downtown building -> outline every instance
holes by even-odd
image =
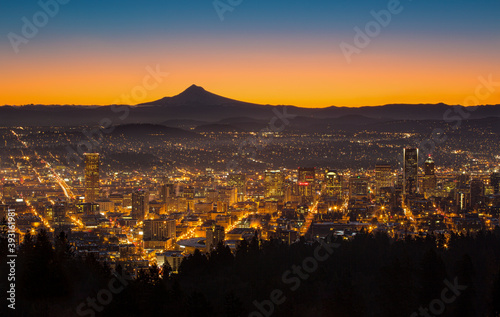
[[[337,171],[333,170],[328,170],[328,168],[325,172],[325,188],[326,196],[331,197],[342,198],[342,177]]]
[[[233,187],[237,189],[237,202],[241,202],[245,200],[246,192],[246,174],[229,174],[228,179],[228,186]]]
[[[422,191],[425,196],[425,197],[429,197],[429,193],[435,190],[436,188],[437,182],[437,178],[435,174],[435,163],[431,156],[429,156],[425,162],[424,165],[424,173],[422,183]]]
[[[351,177],[349,180],[349,199],[362,200],[360,199],[366,198],[366,200],[369,196],[369,178],[367,177],[361,176],[357,176],[355,177]]]
[[[144,220],[146,215],[149,211],[149,192],[145,190],[138,190],[132,193],[132,204],[131,217],[136,220],[140,221]]]
[[[379,196],[382,194],[382,189],[387,188],[393,187],[394,183],[393,181],[392,168],[390,164],[386,163],[377,163],[375,167],[375,179],[376,195]]]
[[[146,240],[160,241],[164,241],[168,239],[176,239],[176,223],[174,219],[155,219],[153,220],[144,220],[143,225],[143,239]]]
[[[403,151],[403,194],[405,197],[414,195],[418,193],[418,160],[419,150],[416,148],[405,148]]]
[[[284,177],[283,173],[279,170],[271,170],[265,171],[264,182],[264,199],[274,199],[279,200],[285,195],[284,188]]]
[[[98,153],[84,153],[85,173],[85,202],[92,203],[99,199],[99,169],[100,161]]]
[[[206,248],[207,252],[211,252],[210,251],[215,249],[219,243],[223,243],[225,239],[225,230],[223,226],[218,225],[214,225],[206,229]]]
[[[298,183],[297,181],[298,189],[298,193],[302,200],[302,204],[307,204],[311,203],[314,199],[314,195],[316,182],[315,168],[304,168],[302,167],[298,169]]]

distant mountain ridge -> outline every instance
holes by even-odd
[[[225,124],[232,125],[237,128],[244,127],[248,128],[265,125],[276,116],[276,110],[282,113],[282,107],[286,107],[286,113],[299,117],[303,121],[326,120],[344,118],[338,124],[350,123],[354,124],[367,123],[373,119],[385,121],[400,120],[443,120],[447,117],[451,120],[457,117],[457,113],[453,113],[455,107],[441,103],[437,104],[391,104],[379,106],[368,106],[355,108],[331,106],[324,108],[308,108],[279,105],[275,106],[250,103],[228,98],[212,93],[197,85],[192,85],[180,94],[137,105],[84,106],[54,105],[0,106],[0,126],[61,126],[90,125],[95,126],[102,124],[103,120],[115,125],[135,123],[161,124],[172,127],[185,127],[175,121],[181,121],[191,128],[205,124]],[[485,105],[477,107],[474,111],[464,110],[470,117],[464,119],[480,119],[496,117],[500,117],[500,105]],[[297,123],[301,120],[293,120]]]

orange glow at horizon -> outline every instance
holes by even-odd
[[[47,104],[103,105],[123,103],[121,95],[130,95],[135,86],[143,86],[143,79],[148,73],[146,67],[155,68],[158,64],[161,71],[169,74],[142,98],[132,98],[132,104],[144,103],[180,93],[192,84],[199,85],[211,92],[222,96],[252,103],[309,107],[348,106],[372,106],[395,103],[433,103],[462,104],[466,97],[474,95],[480,76],[486,78],[492,74],[500,74],[500,65],[492,65],[491,59],[477,60],[469,64],[463,56],[458,57],[448,54],[440,54],[401,50],[393,53],[376,49],[362,53],[349,65],[335,47],[323,47],[317,50],[257,49],[253,51],[243,47],[237,47],[227,51],[214,45],[202,53],[197,50],[184,47],[166,49],[162,48],[141,47],[129,49],[100,43],[93,46],[89,43],[78,48],[77,54],[65,46],[58,50],[48,49],[17,56],[7,63],[7,57],[0,55],[2,74],[0,81],[2,90],[0,105]],[[485,104],[500,104],[500,88],[486,100],[481,101]],[[500,77],[492,76],[495,82],[500,81]]]

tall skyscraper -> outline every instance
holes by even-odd
[[[145,190],[139,190],[133,193],[132,194],[132,208],[131,215],[133,219],[136,219],[140,221],[144,220],[146,215],[149,211],[149,192]]]
[[[85,171],[85,202],[93,202],[99,198],[99,153],[84,153]]]
[[[277,199],[281,198],[284,194],[284,177],[283,173],[279,170],[273,170],[269,171],[265,171],[264,183],[265,189],[265,198],[273,198]]]
[[[426,160],[424,164],[424,175],[435,175],[435,163],[431,156],[429,154],[429,156]]]
[[[315,176],[315,167],[311,168],[298,168],[298,187],[299,195],[304,199],[305,197],[305,202],[311,202],[313,198],[316,177]]]
[[[378,163],[375,167],[375,177],[376,193],[378,196],[381,192],[381,189],[384,188],[392,187],[393,185],[391,166],[390,164],[386,163]]]
[[[422,185],[422,190],[425,195],[428,191],[433,190],[436,188],[437,180],[435,173],[435,163],[431,156],[429,156],[425,162],[424,165],[424,173]]]
[[[405,148],[403,151],[404,162],[403,173],[403,191],[404,195],[412,195],[418,193],[418,154],[419,150],[416,148]]]
[[[325,173],[325,185],[326,195],[332,197],[336,197],[340,198],[342,194],[342,176],[341,176],[334,170],[329,170],[327,169]]]
[[[228,177],[228,185],[231,187],[235,187],[237,190],[238,202],[243,201],[246,194],[246,175],[244,174],[230,174]]]

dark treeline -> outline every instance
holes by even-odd
[[[98,306],[101,311],[90,310],[86,298],[95,298],[100,290],[109,288],[110,281],[118,274],[122,274],[120,266],[114,271],[90,257],[83,259],[73,255],[64,234],[59,235],[52,244],[47,234],[43,232],[34,237],[27,235],[18,252],[16,275],[16,313],[7,308],[5,280],[9,270],[4,260],[1,265],[3,303],[0,312],[1,316],[93,316],[92,311],[98,316],[228,316],[271,316],[258,310],[257,305],[276,316],[426,316],[421,309],[428,309],[428,317],[438,310],[440,316],[500,316],[500,228],[493,232],[482,232],[472,235],[452,235],[448,240],[442,235],[430,235],[425,238],[392,239],[383,234],[359,234],[351,242],[331,237],[323,244],[302,240],[289,246],[275,241],[259,241],[255,238],[249,242],[242,242],[234,256],[227,247],[220,245],[208,256],[198,252],[183,261],[179,274],[169,274],[169,266],[162,269],[154,267],[140,273],[136,280],[129,280],[106,305]],[[6,259],[6,239],[1,239],[2,258]],[[273,299],[277,302],[272,309],[269,305]],[[77,308],[81,305],[85,307],[78,315]]]

